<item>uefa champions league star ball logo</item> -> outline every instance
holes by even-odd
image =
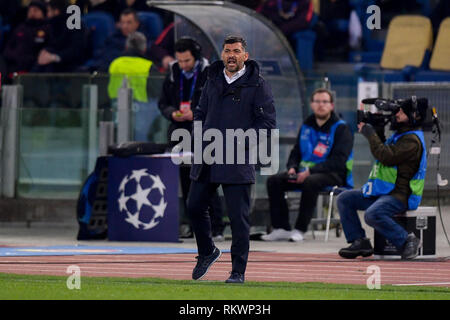
[[[131,175],[126,175],[122,180],[119,187],[119,200],[118,198],[119,212],[121,213],[125,212],[127,216],[124,220],[133,225],[136,229],[140,229],[141,225],[144,230],[148,230],[154,228],[164,216],[167,203],[164,199],[164,191],[166,188],[158,175],[152,175],[147,172],[147,169],[133,170]]]

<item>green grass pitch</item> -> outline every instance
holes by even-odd
[[[80,277],[80,289],[68,289],[67,284],[68,277],[60,276],[30,275],[0,274],[0,300],[7,300],[126,300],[251,300],[401,300],[450,300],[450,287],[444,287],[400,286],[382,285],[380,289],[369,290],[365,285],[352,285],[313,283],[265,282],[256,282],[248,281],[242,285],[232,285],[219,281],[199,281],[173,280],[150,278],[112,278]]]

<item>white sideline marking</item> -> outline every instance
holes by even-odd
[[[450,285],[450,282],[436,282],[434,283],[419,283],[403,284],[393,284],[393,286],[419,286],[436,285]]]

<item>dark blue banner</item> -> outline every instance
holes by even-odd
[[[170,157],[133,156],[125,158],[113,157],[109,158],[108,183],[108,239],[114,241],[145,241],[178,242],[178,185],[179,175],[178,166],[173,163]]]

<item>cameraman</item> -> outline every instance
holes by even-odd
[[[380,128],[383,133],[378,134],[372,125],[360,122],[358,126],[359,131],[368,139],[371,151],[376,160],[367,182],[361,190],[354,190],[346,191],[338,196],[337,203],[345,236],[350,246],[339,251],[341,257],[352,259],[361,256],[365,257],[373,254],[373,248],[362,227],[356,210],[365,210],[365,222],[381,234],[397,248],[402,254],[402,259],[412,259],[417,256],[421,245],[419,239],[412,233],[408,234],[403,227],[393,219],[394,215],[403,213],[408,210],[415,210],[420,203],[423,190],[426,167],[426,152],[423,132],[420,127],[426,116],[427,103],[417,103],[415,97],[400,102],[400,107],[394,112],[391,122],[391,129],[396,131],[384,144],[384,128]]]

